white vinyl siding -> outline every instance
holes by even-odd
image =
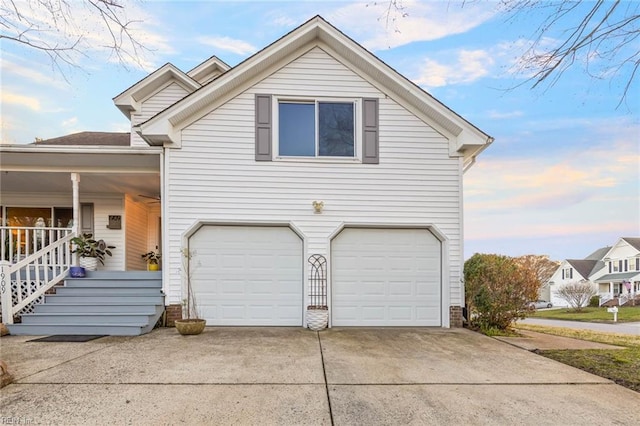
[[[81,202],[89,202],[94,204],[94,226],[96,239],[103,239],[109,245],[117,247],[111,250],[112,256],[105,256],[104,266],[99,265],[99,270],[108,270],[121,271],[125,269],[125,257],[126,247],[124,235],[125,235],[125,226],[124,222],[121,230],[107,229],[109,215],[121,215],[123,222],[126,221],[124,213],[124,200],[122,195],[115,195],[112,197],[103,197],[99,196],[83,198],[81,196]]]
[[[433,224],[448,238],[449,266],[445,281],[451,285],[451,305],[459,305],[463,299],[460,290],[461,264],[461,160],[450,157],[448,141],[431,127],[319,48],[315,48],[182,130],[182,149],[167,150],[168,160],[168,244],[172,264],[167,266],[169,303],[179,303],[181,299],[180,258],[181,237],[187,229],[199,220],[224,221],[290,221],[304,234],[307,245],[305,259],[312,253],[328,254],[329,236],[345,223],[412,224]],[[379,98],[379,128],[380,164],[347,164],[328,160],[255,162],[255,97],[256,93],[289,96]],[[324,201],[323,214],[314,214],[313,200]]]
[[[171,83],[141,102],[141,111],[132,114],[131,119],[132,126],[142,123],[146,121],[155,115],[186,96],[189,92],[177,83]],[[138,134],[132,131],[131,134],[131,146],[141,146],[145,147],[149,146]]]

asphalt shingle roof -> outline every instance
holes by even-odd
[[[78,133],[63,136],[49,139],[36,141],[34,145],[66,145],[95,146],[130,146],[130,133],[102,132],[92,132],[86,131]]]

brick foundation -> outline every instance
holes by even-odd
[[[165,307],[165,327],[175,327],[175,320],[182,319],[182,305],[178,304],[174,304]]]
[[[462,328],[463,326],[463,316],[462,314],[463,308],[459,306],[450,306],[450,327],[453,328]]]

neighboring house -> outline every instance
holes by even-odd
[[[594,280],[598,285],[598,291],[602,298],[603,303],[610,299],[617,298],[620,305],[625,304],[628,300],[640,296],[640,238],[636,237],[623,237],[616,242],[604,256],[603,260],[605,264],[604,269],[605,273]]]
[[[562,298],[557,294],[557,290],[564,285],[576,282],[590,282],[595,290],[597,290],[597,286],[593,280],[603,274],[604,263],[602,259],[611,247],[604,247],[595,251],[583,259],[567,259],[562,262],[556,271],[548,281],[548,286],[550,290],[550,300],[554,306],[567,307],[569,306],[568,302]]]
[[[191,281],[202,317],[211,325],[305,325],[304,310],[310,302],[309,257],[317,253],[327,258],[327,302],[332,326],[461,326],[465,292],[461,283],[463,259],[463,175],[492,139],[318,16],[312,19],[232,68],[214,56],[186,74],[168,63],[114,98],[115,105],[131,120],[132,130],[128,147],[112,142],[123,137],[114,135],[99,148],[77,140],[74,147],[59,144],[2,147],[2,208],[8,227],[22,225],[22,219],[45,215],[49,225],[71,232],[90,231],[117,247],[105,268],[113,270],[145,269],[139,255],[158,246],[163,252],[162,285],[169,317],[179,316],[185,293],[182,249],[191,251]],[[109,227],[112,216],[122,217],[119,230]],[[68,230],[64,222],[71,213],[79,219]]]

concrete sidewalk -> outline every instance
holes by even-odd
[[[640,395],[603,379],[468,330],[390,328],[332,329],[318,333],[298,328],[208,328],[201,336],[182,337],[172,329],[160,329],[139,337],[108,337],[84,343],[53,343],[27,342],[34,337],[10,336],[1,338],[1,358],[6,361],[17,382],[1,390],[0,417],[22,423],[79,424],[298,424],[372,425],[383,424],[634,424],[640,416]]]
[[[527,324],[540,325],[554,327],[560,327],[576,329],[580,329],[623,334],[640,335],[640,322],[622,323],[598,323],[594,322],[572,321],[537,318],[526,318],[517,322]]]

